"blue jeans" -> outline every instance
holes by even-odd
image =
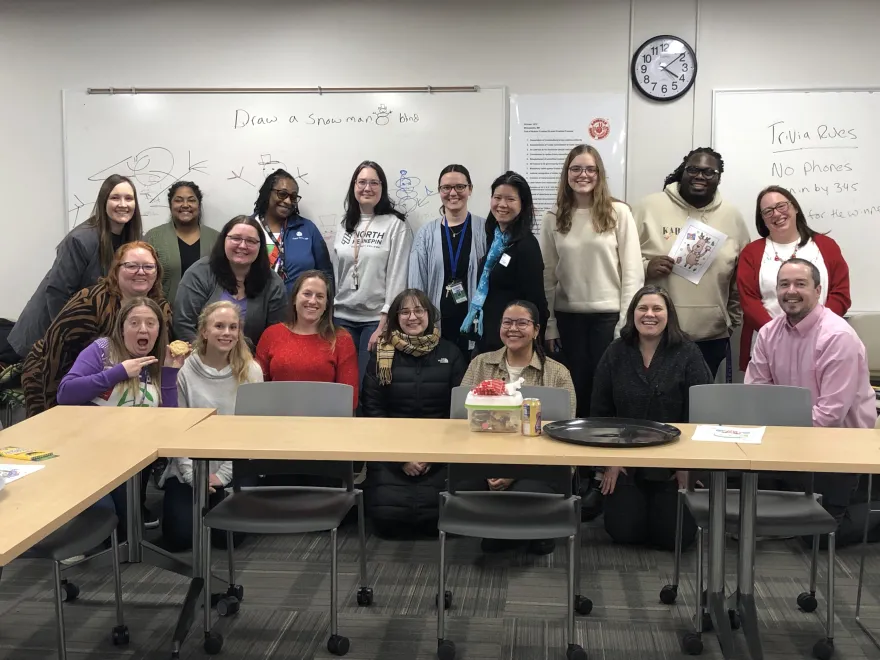
[[[351,335],[358,354],[359,379],[358,386],[359,390],[369,361],[370,354],[368,348],[369,340],[378,327],[380,322],[356,322],[338,318],[334,318],[334,324],[347,330]]]

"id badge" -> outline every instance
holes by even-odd
[[[462,282],[457,279],[446,286],[447,292],[452,295],[453,299],[456,304],[467,303],[468,297]]]

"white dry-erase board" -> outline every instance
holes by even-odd
[[[266,176],[279,167],[291,172],[299,182],[301,214],[313,220],[330,241],[342,219],[344,198],[354,169],[363,160],[377,161],[387,174],[391,199],[407,214],[414,230],[439,215],[438,175],[444,166],[460,162],[470,170],[475,188],[470,209],[484,217],[488,211],[491,181],[506,170],[507,96],[504,88],[485,88],[470,92],[400,93],[210,93],[89,94],[85,91],[64,92],[65,161],[68,229],[88,218],[103,179],[115,172],[135,179],[146,230],[169,220],[167,191],[175,180],[193,180],[204,191],[203,216],[206,224],[218,228],[237,214],[252,214],[258,191]]]
[[[838,243],[849,266],[853,312],[880,312],[880,254],[876,239],[880,225],[880,167],[876,164],[880,149],[880,90],[842,90],[715,90],[713,102],[713,146],[723,157],[726,166],[721,185],[722,196],[739,207],[753,236],[757,237],[755,218],[757,195],[766,186],[776,184],[791,190],[803,208],[808,224],[817,231],[825,232]]]

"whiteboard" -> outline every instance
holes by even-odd
[[[776,184],[790,189],[801,205],[810,226],[817,231],[826,232],[839,244],[850,269],[852,312],[880,312],[880,260],[874,239],[880,227],[880,167],[876,164],[880,149],[880,90],[715,90],[713,101],[713,146],[723,156],[725,167],[721,188],[725,199],[737,205],[745,217],[753,237],[757,237],[754,220],[757,194],[766,186]]]
[[[439,215],[438,175],[450,163],[461,163],[471,171],[474,187],[471,208],[474,214],[487,215],[491,181],[506,170],[506,91],[500,87],[465,93],[235,94],[135,94],[91,95],[83,91],[64,91],[65,164],[68,230],[89,216],[102,181],[113,172],[131,177],[136,184],[145,230],[168,221],[167,191],[175,180],[193,180],[204,193],[202,214],[206,224],[219,229],[236,214],[252,214],[258,191],[266,176],[279,167],[295,175],[299,185],[301,214],[315,222],[330,243],[344,215],[343,204],[354,168],[365,159],[377,161],[387,173],[390,197],[407,216],[413,230]]]

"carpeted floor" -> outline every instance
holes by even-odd
[[[563,660],[566,569],[563,545],[551,556],[536,558],[519,552],[485,557],[474,539],[451,539],[449,547],[449,586],[455,593],[446,636],[456,642],[459,660]],[[329,620],[329,539],[327,535],[250,538],[235,554],[245,598],[238,616],[219,620],[216,628],[226,639],[221,657],[249,660],[332,658],[326,648]],[[681,593],[675,606],[661,605],[657,593],[672,575],[672,555],[646,550],[611,546],[599,522],[585,529],[582,554],[582,592],[596,603],[590,616],[577,618],[576,633],[592,660],[657,660],[682,657],[678,638],[690,621],[694,598],[692,578],[693,553],[686,553]],[[390,541],[373,536],[368,539],[369,569],[376,602],[369,608],[357,607],[357,528],[346,528],[340,536],[340,633],[351,638],[351,660],[418,660],[436,657],[436,540]],[[159,659],[170,658],[170,639],[187,584],[182,577],[141,564],[123,567],[125,613],[132,640],[128,647],[113,648],[109,634],[115,620],[110,568],[77,566],[64,573],[82,589],[78,601],[65,606],[69,656],[72,660]],[[824,634],[824,562],[820,567],[820,607],[814,614],[799,612],[794,599],[807,587],[809,556],[796,540],[759,543],[756,588],[765,653],[767,660],[809,659],[814,642]],[[21,559],[4,568],[0,588],[0,660],[32,660],[56,657],[53,594],[49,564]],[[858,549],[846,549],[838,555],[835,657],[842,660],[880,659],[880,653],[855,624],[854,613],[858,568]],[[872,547],[868,563],[863,618],[880,632],[880,551]],[[180,657],[204,658],[199,616]],[[703,658],[714,660],[722,657],[715,637],[708,633]],[[225,553],[214,551],[215,572],[224,575]],[[734,568],[732,553],[728,560],[728,573]]]

